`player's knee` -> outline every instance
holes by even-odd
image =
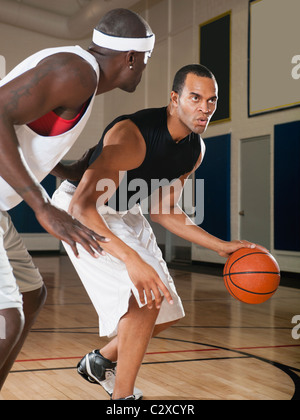
[[[177,320],[172,321],[168,324],[167,328],[171,327],[177,324],[180,320],[181,319],[177,319]]]
[[[24,313],[22,308],[8,308],[0,311],[1,323],[1,343],[2,343],[9,347],[13,347],[19,339],[23,331],[25,323],[25,318]]]
[[[36,298],[36,302],[35,311],[34,315],[37,315],[43,307],[45,303],[47,296],[47,290],[44,284],[38,292]]]
[[[25,293],[23,295],[24,307],[23,305],[26,321],[28,321],[35,318],[43,307],[46,300],[47,294],[47,290],[45,286],[44,284],[40,289],[31,292]]]
[[[40,291],[39,297],[38,299],[39,309],[40,309],[44,306],[47,296],[47,290],[45,285],[43,285]]]

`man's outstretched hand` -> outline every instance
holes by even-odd
[[[104,250],[100,247],[99,242],[108,242],[109,240],[97,234],[83,225],[64,211],[56,207],[49,203],[46,203],[42,209],[35,213],[37,219],[41,225],[48,233],[70,245],[76,257],[79,258],[79,253],[76,245],[79,244],[91,255],[95,258],[99,258],[99,255],[104,255]]]

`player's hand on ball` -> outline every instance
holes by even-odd
[[[234,240],[236,241],[224,242],[223,249],[218,252],[221,257],[227,258],[233,253],[242,248],[247,248],[252,249],[256,248],[257,245],[253,243],[249,242],[245,240]]]

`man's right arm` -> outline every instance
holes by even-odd
[[[81,243],[95,257],[92,247],[100,253],[101,249],[94,237],[99,241],[103,239],[96,235],[52,205],[48,196],[40,185],[31,175],[22,161],[18,139],[15,132],[14,125],[22,125],[34,120],[59,107],[74,108],[82,103],[90,96],[91,86],[82,86],[77,89],[76,94],[72,93],[69,98],[64,98],[65,92],[72,92],[71,86],[76,83],[76,76],[73,69],[68,79],[65,72],[58,73],[59,66],[64,66],[66,70],[72,68],[70,53],[64,63],[56,61],[48,61],[27,72],[0,88],[0,175],[24,200],[34,211],[39,222],[46,230],[54,236],[65,241],[71,245],[75,254],[78,255],[76,242]],[[77,88],[79,84],[77,79]]]
[[[125,263],[129,275],[132,281],[139,293],[141,304],[145,303],[145,296],[146,294],[148,307],[152,309],[152,292],[155,297],[156,307],[160,307],[162,299],[160,291],[164,294],[168,302],[172,304],[172,299],[170,293],[154,269],[141,258],[134,249],[129,246],[116,235],[112,233],[98,212],[96,207],[105,205],[117,189],[119,185],[120,177],[120,173],[139,167],[142,163],[145,157],[146,151],[146,146],[143,138],[137,127],[131,121],[127,120],[114,126],[105,136],[103,151],[96,161],[91,165],[84,175],[81,182],[77,188],[69,207],[69,212],[80,221],[99,234],[109,238],[110,243],[103,245],[104,250]],[[113,188],[109,188],[109,193],[97,190],[97,186],[99,179],[103,182],[107,181],[107,186],[114,184]]]

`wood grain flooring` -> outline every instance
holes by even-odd
[[[172,269],[172,274],[186,311],[186,317],[178,324],[151,341],[137,380],[137,386],[144,391],[144,400],[298,400],[300,396],[299,374],[300,370],[300,341],[292,337],[292,318],[300,313],[300,290],[282,287],[271,300],[264,304],[256,306],[245,305],[233,299],[225,288],[221,277]],[[99,338],[97,316],[83,287],[67,256],[35,257],[35,261],[43,276],[48,290],[47,302],[11,372],[0,397],[1,400],[108,400],[108,396],[102,389],[83,380],[76,372],[76,364],[86,353],[105,344],[107,339]]]

